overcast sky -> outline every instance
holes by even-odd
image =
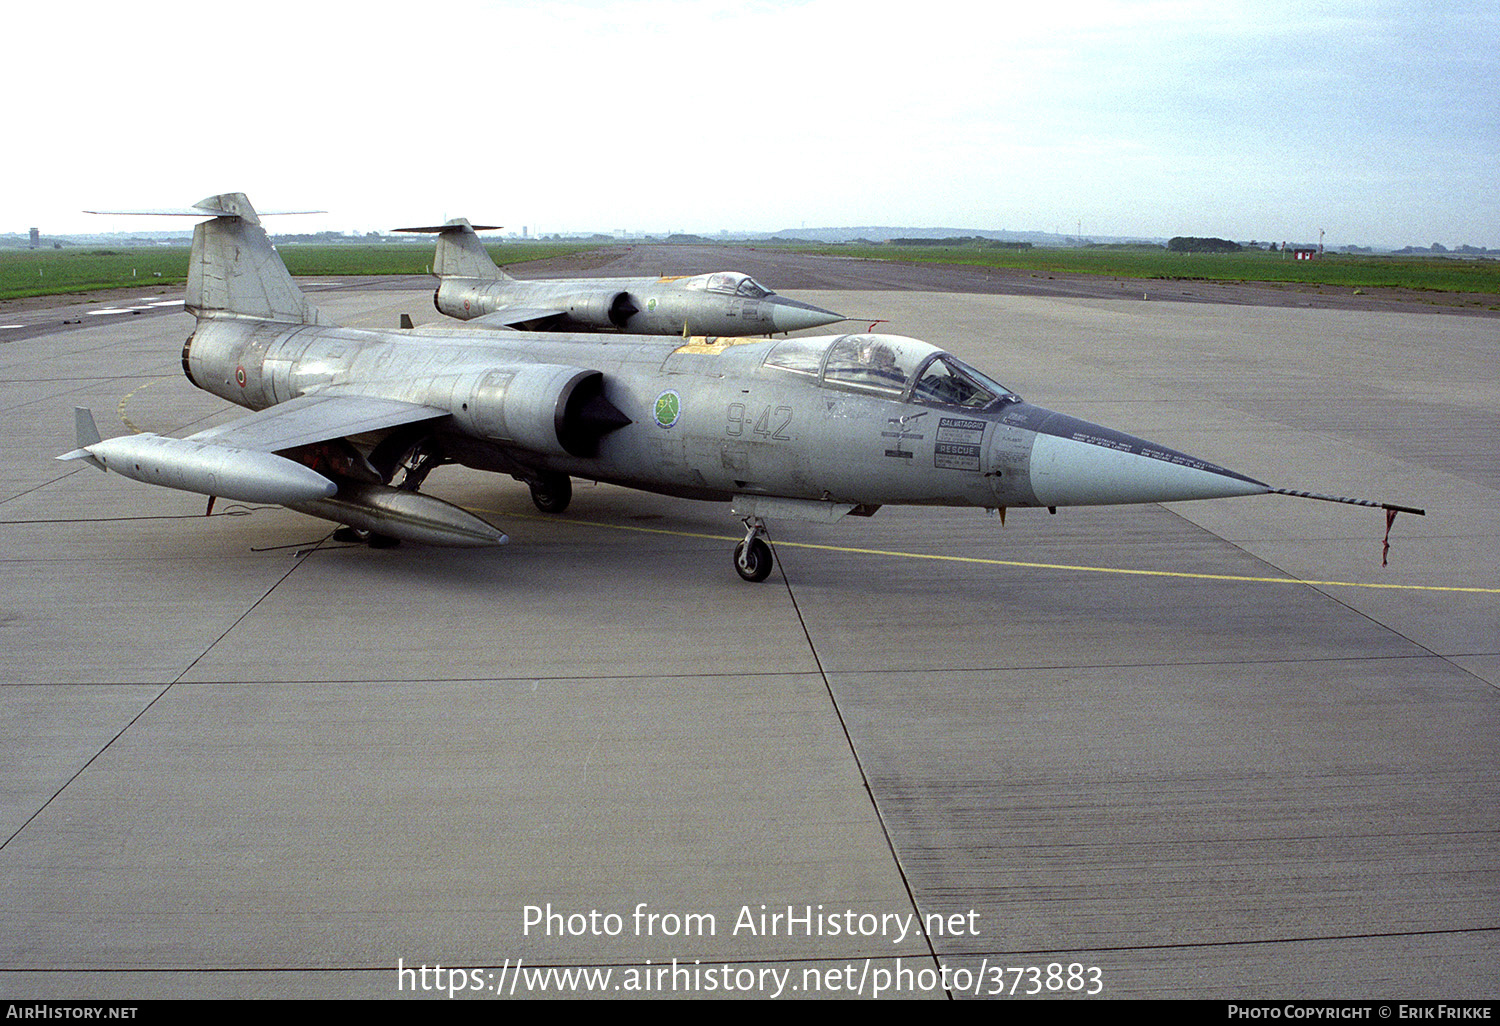
[[[85,216],[80,209],[185,206],[215,192],[244,191],[259,209],[326,209],[328,214],[277,220],[272,231],[383,230],[456,216],[540,232],[754,230],[869,225],[1058,231],[1096,236],[1212,236],[1329,243],[1500,246],[1500,5],[1493,1],[1162,0],[1158,2],[879,0],[586,0],[329,3],[267,0],[254,4],[84,2],[12,5],[6,16],[4,189],[0,191],[0,232],[74,232],[177,227],[171,222]]]

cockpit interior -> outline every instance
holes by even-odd
[[[774,294],[747,274],[735,272],[717,272],[693,277],[683,283],[684,288],[696,291],[703,291],[752,299],[761,299]]]
[[[814,377],[825,387],[867,393],[919,404],[981,410],[1002,402],[1018,402],[1021,398],[939,348],[918,340],[893,335],[853,334],[834,338],[822,337],[788,338],[774,347],[763,362],[767,368]]]

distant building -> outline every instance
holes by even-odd
[[[39,229],[33,226],[30,230],[30,249],[36,250],[40,245],[40,240]]]
[[[1296,260],[1312,260],[1317,258],[1319,251],[1315,248],[1297,248],[1292,251]]]

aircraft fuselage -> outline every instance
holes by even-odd
[[[840,319],[837,314],[768,291],[739,275],[704,275],[693,278],[646,278],[577,279],[533,282],[514,279],[444,278],[433,295],[437,311],[463,321],[522,308],[548,312],[521,326],[550,331],[617,331],[628,334],[683,336],[748,336],[790,332],[826,325]],[[700,287],[719,276],[754,293],[743,295]]]
[[[834,336],[785,340],[694,339],[582,336],[434,327],[398,333],[223,318],[205,318],[184,351],[184,366],[195,385],[255,411],[318,391],[382,398],[448,410],[430,432],[449,460],[524,477],[567,475],[702,500],[765,496],[872,507],[887,504],[1001,507],[1168,501],[1264,492],[1264,485],[1181,453],[1026,403],[1008,393],[976,407],[919,398],[912,383],[901,389],[838,378],[830,355],[852,339],[907,348],[908,360],[935,359],[936,347],[892,336]],[[569,445],[564,421],[568,384],[583,374],[602,375],[603,399],[630,421]],[[772,355],[781,345],[793,346],[793,360]]]

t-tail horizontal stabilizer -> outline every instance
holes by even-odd
[[[276,210],[257,213],[243,193],[227,193],[205,198],[191,207],[123,210],[85,210],[84,213],[119,216],[177,216],[210,217],[239,217],[252,224],[260,224],[259,216],[275,216],[326,213],[322,210]]]
[[[502,226],[472,225],[466,218],[454,218],[442,225],[399,228],[394,230],[409,233],[434,233],[438,235],[432,272],[439,277],[471,278],[495,281],[509,278],[494,262],[476,232],[482,230],[492,230]]]

